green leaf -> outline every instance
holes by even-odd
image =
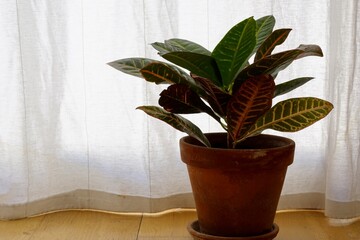
[[[281,84],[276,85],[274,96],[275,97],[285,94],[301,86],[311,80],[315,78],[312,77],[301,77],[303,78],[298,78],[285,82]]]
[[[173,38],[174,39],[165,40],[165,42],[163,43],[157,42],[150,44],[157,50],[158,50],[160,55],[161,55],[173,52],[191,52],[209,56],[211,55],[211,52],[202,46],[198,44],[188,40],[183,39]]]
[[[198,113],[203,112],[207,113],[215,119],[215,120],[220,121],[219,117],[211,110],[211,108],[206,105],[197,94],[192,91],[188,86],[180,84],[173,84],[166,89],[161,92],[159,101],[159,105],[163,107],[167,111],[173,113],[179,114],[183,114]]]
[[[272,104],[272,100],[274,92],[275,86],[274,79],[269,75],[262,75],[247,79],[241,86],[239,90],[235,93],[231,99],[228,104],[228,116],[227,114],[228,131],[233,142],[235,142],[242,137],[256,121],[258,118],[271,108]]]
[[[166,82],[172,84],[183,84],[187,86],[192,90],[201,96],[206,94],[203,89],[195,83],[194,79],[192,78],[186,73],[179,68],[178,67],[159,62],[156,63],[152,63],[141,69],[141,73],[146,80],[150,82],[161,83]]]
[[[164,41],[167,46],[168,45],[175,47],[179,50],[187,52],[191,52],[205,55],[210,56],[211,56],[211,52],[209,50],[202,46],[194,42],[188,40],[182,39],[175,38]]]
[[[256,20],[256,26],[257,24],[256,33],[257,40],[256,45],[253,51],[254,54],[257,50],[272,32],[275,25],[275,18],[271,15],[267,16],[265,16]]]
[[[138,77],[143,78],[142,74],[139,71],[147,65],[154,62],[160,62],[155,60],[146,58],[125,58],[127,59],[122,59],[107,63],[107,64],[116,69],[130,75]]]
[[[162,57],[175,64],[182,67],[199,76],[207,78],[213,81],[217,86],[221,86],[221,78],[219,70],[216,63],[215,59],[210,56],[197,53],[189,52],[173,52],[162,55]]]
[[[186,133],[190,136],[195,138],[205,145],[205,146],[210,147],[210,143],[206,137],[198,127],[190,121],[184,118],[179,115],[173,114],[166,111],[159,107],[155,106],[141,106],[136,109],[139,109],[151,116],[165,122],[173,127],[178,130]]]
[[[286,39],[291,30],[292,29],[280,29],[276,30],[265,40],[256,53],[254,61],[258,61],[258,60],[263,58],[271,54],[275,47],[282,44]]]
[[[245,137],[248,137],[256,135],[260,133],[266,129],[271,129],[284,132],[295,132],[303,129],[309,126],[323,118],[333,109],[333,105],[329,102],[318,98],[309,97],[307,98],[294,98],[282,101],[278,103],[273,107],[264,115],[258,119],[254,126],[248,132]]]
[[[158,50],[158,54],[161,55],[171,52],[180,51],[180,49],[175,48],[171,46],[167,45],[164,43],[159,42],[155,42],[151,44],[154,49]]]
[[[212,57],[214,57],[221,72],[223,88],[227,89],[232,86],[235,78],[241,70],[244,65],[246,65],[251,55],[256,44],[256,24],[255,20],[251,17],[243,21],[231,28],[223,38],[217,45],[212,53]]]

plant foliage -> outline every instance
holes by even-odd
[[[199,128],[179,114],[206,113],[215,119],[228,132],[228,148],[234,148],[246,138],[260,134],[263,130],[270,129],[285,132],[295,132],[309,126],[327,115],[332,110],[333,106],[330,102],[312,97],[292,98],[279,102],[272,107],[273,98],[291,91],[314,79],[310,77],[301,77],[279,84],[274,83],[278,73],[300,58],[311,56],[323,56],[321,48],[316,45],[301,45],[294,49],[273,53],[275,48],[286,41],[291,29],[274,29],[276,19],[272,16],[266,16],[256,20],[252,17],[245,19],[230,29],[215,47],[212,52],[198,44],[188,40],[175,38],[151,44],[167,62],[143,58],[129,58],[117,60],[107,64],[118,70],[156,84],[170,84],[167,88],[160,93],[159,106],[142,106],[138,108],[149,115],[165,122],[178,130],[186,133],[200,141],[207,147],[211,147],[209,141]],[[253,59],[252,63],[248,62]]]

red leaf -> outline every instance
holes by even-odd
[[[159,104],[161,106],[167,111],[173,113],[197,113],[202,112],[196,106],[202,103],[201,99],[192,91],[186,85],[176,84],[171,85],[160,93]]]
[[[231,97],[232,96],[222,90],[218,87],[210,80],[206,78],[201,77],[194,74],[191,74],[191,76],[195,81],[197,83],[204,89],[207,94],[206,99],[205,99],[209,104],[213,110],[221,116],[226,116],[226,108],[229,101]]]
[[[272,100],[275,87],[274,79],[269,75],[260,75],[254,77],[248,78],[240,87],[229,102],[227,108],[227,121],[229,133],[232,140],[233,141],[239,140],[255,122],[261,116],[268,110],[272,107]]]
[[[180,84],[172,84],[167,89],[162,91],[160,95],[159,101],[159,105],[163,107],[167,111],[172,113],[183,114],[187,114],[205,112],[219,121],[219,119],[214,113],[201,99],[196,93],[191,90],[188,86]]]

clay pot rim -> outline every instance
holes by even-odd
[[[236,151],[244,151],[253,152],[261,150],[268,150],[272,149],[275,150],[279,150],[289,148],[289,146],[291,146],[295,147],[295,142],[291,139],[289,138],[276,135],[268,134],[259,134],[259,135],[252,137],[248,138],[245,142],[248,140],[256,138],[271,138],[278,141],[284,143],[280,146],[261,147],[255,148],[256,147],[250,148],[236,148],[236,149],[221,147],[207,147],[194,138],[190,136],[185,136],[180,139],[180,143],[181,145],[190,146],[193,148],[204,149],[213,149],[217,151],[231,152]],[[212,141],[215,137],[220,136],[224,137],[224,135],[226,140],[226,137],[227,133],[223,132],[216,132],[212,133],[205,133],[205,136],[209,139],[210,143],[214,143]]]
[[[285,156],[293,156],[295,147],[295,142],[289,138],[273,135],[261,134],[244,141],[244,144],[250,145],[246,149],[233,149],[217,147],[206,147],[194,138],[187,136],[180,139],[180,146],[181,160],[188,165],[204,168],[240,169],[247,170],[253,169],[257,171],[260,169],[279,168],[287,167],[289,165],[293,162],[293,157],[287,157],[285,161],[278,161]],[[206,135],[211,143],[226,144],[226,133],[210,133]],[[257,147],[249,148],[252,145]]]

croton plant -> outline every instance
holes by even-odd
[[[287,28],[274,30],[275,20],[274,16],[266,16],[256,20],[252,17],[245,19],[230,29],[216,46],[212,52],[198,44],[188,40],[175,38],[152,44],[160,56],[168,61],[161,61],[145,58],[127,58],[107,63],[116,69],[128,74],[139,77],[156,84],[168,83],[170,85],[160,93],[159,106],[141,106],[137,108],[151,116],[161,120],[199,140],[207,147],[211,146],[210,142],[197,126],[180,114],[206,113],[217,121],[227,133],[228,139],[228,148],[236,148],[240,142],[249,137],[257,135],[266,129],[271,129],[286,132],[294,132],[302,129],[325,117],[332,110],[333,106],[330,102],[318,98],[310,97],[292,98],[279,102],[272,107],[273,98],[293,90],[311,80],[313,77],[302,77],[276,84],[275,79],[280,71],[286,68],[295,60],[309,56],[323,56],[321,48],[316,45],[301,45],[294,49],[273,53],[274,48],[283,43],[292,29]]]

